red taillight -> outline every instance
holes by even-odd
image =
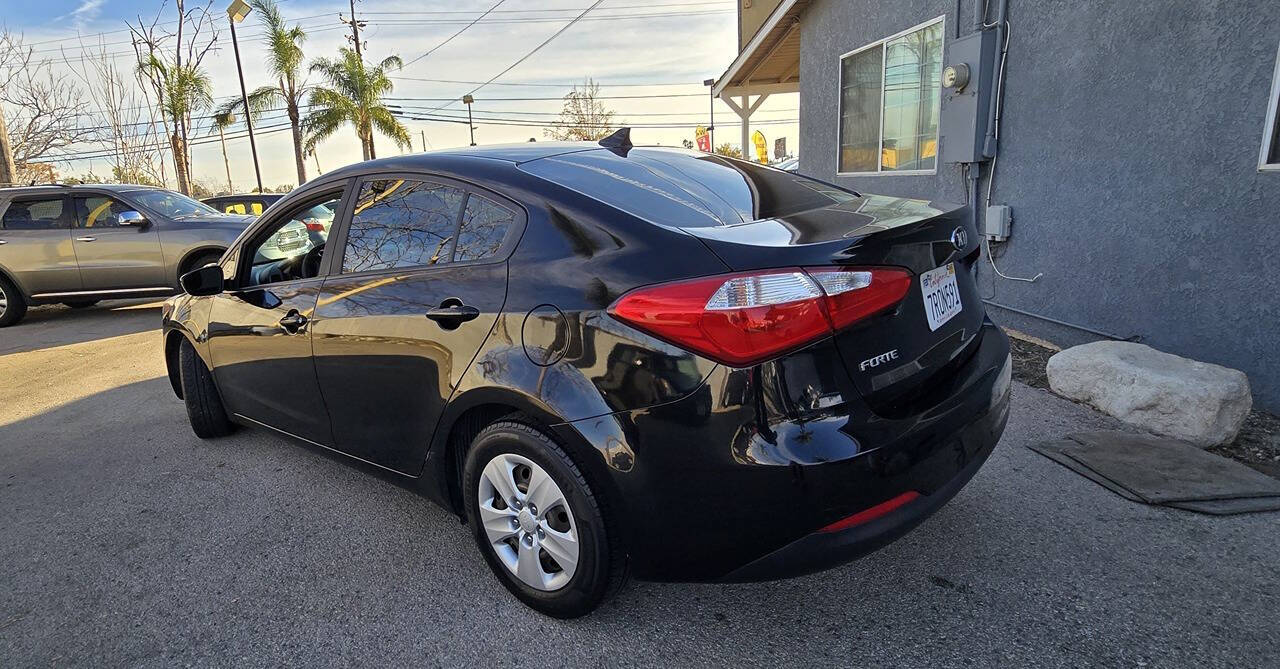
[[[725,364],[745,367],[801,346],[897,304],[904,297],[910,285],[911,273],[897,268],[853,268],[825,267],[784,269],[723,275],[645,287],[626,293],[609,308],[610,314],[631,326]]]
[[[915,491],[908,491],[888,500],[823,527],[818,531],[824,533],[830,533],[842,531],[871,521],[886,515],[919,498],[920,494]]]
[[[324,225],[318,222],[304,222],[306,229],[313,232],[323,232],[325,228],[324,229]]]

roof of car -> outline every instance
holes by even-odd
[[[12,186],[0,188],[0,195],[34,193],[64,191],[74,191],[84,189],[103,190],[111,192],[126,192],[142,190],[165,190],[153,186],[130,184],[113,184],[106,183],[102,184],[40,184],[24,186]]]
[[[201,198],[201,200],[206,202],[210,200],[231,199],[266,198],[274,198],[278,199],[284,197],[284,193],[239,193],[235,194],[223,194]]]

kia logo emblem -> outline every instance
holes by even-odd
[[[951,235],[951,241],[954,247],[958,250],[962,250],[967,247],[968,241],[967,231],[962,227],[956,227]]]

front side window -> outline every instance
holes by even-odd
[[[839,173],[859,173],[932,171],[936,169],[941,67],[943,43],[943,22],[940,18],[926,25],[842,56],[840,63],[839,160]]]
[[[76,227],[83,228],[104,228],[119,227],[119,215],[126,211],[132,211],[133,209],[112,198],[100,195],[87,196],[75,198],[76,208]]]
[[[7,230],[37,230],[58,229],[67,227],[67,220],[63,215],[65,199],[60,196],[51,198],[16,199],[10,203],[3,216],[2,227]]]
[[[203,203],[176,192],[166,190],[155,189],[128,192],[129,197],[137,201],[143,206],[173,220],[219,214],[217,210]]]
[[[313,200],[309,203],[296,207],[279,217],[264,231],[254,237],[257,241],[250,244],[252,250],[244,256],[252,259],[244,285],[248,287],[293,280],[312,278],[318,275],[332,220],[320,221],[311,216],[312,208],[320,204]],[[323,203],[336,209],[342,198],[341,192],[323,196]]]
[[[342,273],[349,273],[434,265],[450,261],[465,194],[460,189],[433,182],[404,179],[375,179],[362,183],[347,234],[342,265]]]

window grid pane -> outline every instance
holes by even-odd
[[[935,167],[937,151],[938,107],[940,96],[942,25],[937,23],[886,43],[883,121],[883,141],[880,164],[882,170],[931,170]]]
[[[879,161],[879,140],[881,121],[881,105],[883,74],[883,47],[874,47],[846,57],[842,63],[842,73],[839,172],[876,171]]]

